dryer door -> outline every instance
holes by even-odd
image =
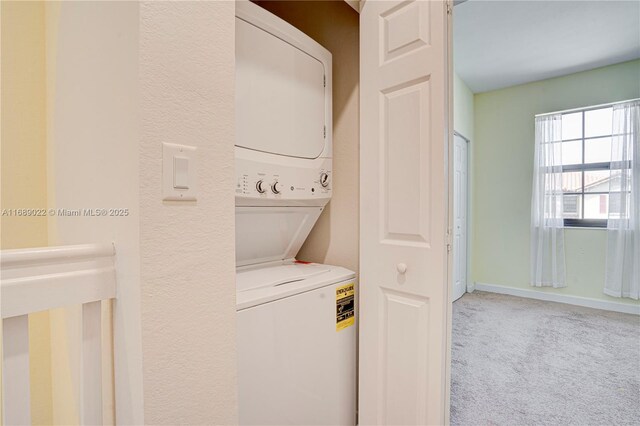
[[[281,155],[311,159],[319,157],[325,147],[325,91],[324,82],[325,70],[322,62],[270,33],[239,18],[236,18],[236,146]]]

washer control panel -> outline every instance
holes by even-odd
[[[331,197],[332,185],[331,179],[332,175],[331,164],[331,159],[320,159],[316,160],[317,167],[302,167],[286,166],[255,162],[250,160],[236,159],[236,186],[235,190],[236,198],[247,199],[280,200],[298,200],[327,199]]]

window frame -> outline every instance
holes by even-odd
[[[612,191],[591,191],[585,192],[585,171],[592,171],[611,170],[611,162],[601,162],[599,163],[593,163],[562,166],[562,172],[581,172],[582,177],[581,180],[582,183],[580,192],[565,193],[562,195],[576,195],[580,197],[582,201],[579,203],[581,219],[571,218],[563,218],[565,228],[566,227],[577,227],[600,228],[607,228],[607,219],[584,219],[585,201],[584,203],[585,194],[590,195],[609,195]],[[584,138],[583,140],[583,162],[584,160]],[[596,139],[594,138],[586,138],[589,139]]]
[[[581,133],[581,138],[567,139],[566,140],[561,138],[560,143],[581,141],[581,164],[562,165],[562,172],[581,172],[581,191],[569,193],[568,195],[578,195],[581,201],[579,204],[580,210],[580,219],[572,218],[563,218],[564,227],[587,228],[607,228],[607,219],[584,219],[585,203],[585,194],[594,195],[600,195],[604,194],[609,195],[612,191],[607,191],[585,192],[585,171],[592,171],[611,170],[611,162],[585,163],[586,141],[589,140],[609,137],[614,138],[613,129],[610,135],[604,135],[588,137],[585,136],[586,112],[602,109],[611,108],[610,104],[606,106],[601,105],[564,112],[562,116],[579,112],[581,115],[581,122],[582,126]]]

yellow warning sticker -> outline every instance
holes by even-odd
[[[339,331],[351,326],[355,323],[355,288],[354,283],[350,283],[336,288],[336,331]]]

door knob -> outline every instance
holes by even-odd
[[[398,273],[403,274],[405,274],[407,270],[407,265],[404,263],[398,263],[397,265],[397,269]]]

